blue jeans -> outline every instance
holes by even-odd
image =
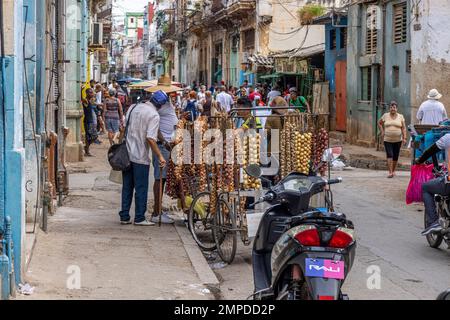
[[[131,219],[129,212],[131,207],[133,196],[133,192],[135,189],[135,217],[134,221],[137,223],[144,221],[147,210],[148,193],[149,183],[149,171],[150,165],[139,164],[131,162],[131,168],[128,170],[123,172],[122,204],[121,210],[119,214],[121,221],[127,221]]]
[[[445,184],[445,178],[441,177],[442,178],[437,178],[424,183],[423,182],[422,188],[422,192],[425,209],[425,213],[427,216],[427,223],[428,221],[426,228],[438,221],[439,217],[436,211],[436,206],[434,198],[436,194],[446,196],[450,195],[450,184]]]

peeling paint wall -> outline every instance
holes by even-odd
[[[450,27],[450,6],[448,0],[424,0],[419,2],[413,9],[413,14],[411,28],[412,66],[411,85],[412,119],[416,122],[415,116],[420,105],[426,98],[428,91],[433,88],[438,89],[443,95],[442,101],[446,107],[448,113],[450,114],[450,88],[449,84],[450,74],[450,38],[448,34]]]

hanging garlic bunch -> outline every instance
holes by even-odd
[[[198,192],[202,192],[206,190],[207,184],[207,176],[206,165],[203,157],[205,148],[207,144],[202,138],[207,130],[208,126],[207,118],[201,116],[195,121],[194,126],[195,131],[199,136],[202,141],[198,142],[199,148],[198,152],[199,154],[201,163],[197,163],[195,166],[196,170],[196,176],[198,180]]]
[[[225,191],[233,192],[235,188],[235,168],[234,164],[235,160],[235,139],[234,134],[228,141],[228,136],[225,137],[224,142],[224,171],[225,169],[224,175]],[[233,123],[231,120],[227,122],[227,129],[233,129]],[[232,132],[234,133],[234,129]]]
[[[177,126],[177,130],[175,132],[175,144],[177,147],[175,148],[176,152],[176,162],[174,170],[174,174],[175,178],[179,181],[182,179],[183,167],[182,163],[183,155],[183,131],[186,125],[186,121],[187,120],[183,119],[178,122]]]
[[[259,160],[260,148],[260,135],[256,133],[249,136],[245,138],[244,151],[246,155],[246,160],[244,166],[251,164],[259,164],[260,158]],[[261,189],[262,186],[260,179],[255,178],[248,176],[244,171],[243,175],[244,181],[244,189],[254,189],[252,190]]]

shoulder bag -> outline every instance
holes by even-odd
[[[124,137],[121,143],[111,146],[108,151],[108,160],[113,170],[120,171],[126,171],[131,168],[131,163],[129,157],[126,141],[128,129],[130,123],[131,115],[134,110],[138,105],[136,105],[130,112],[126,125]]]

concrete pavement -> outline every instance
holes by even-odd
[[[186,235],[178,232],[174,225],[143,227],[130,225],[122,226],[119,222],[118,211],[120,207],[120,186],[109,181],[109,170],[106,160],[106,142],[101,146],[94,146],[92,152],[96,156],[71,168],[74,173],[70,175],[70,195],[64,200],[64,206],[58,209],[55,215],[49,218],[48,234],[40,232],[25,279],[35,288],[35,293],[27,297],[18,295],[18,299],[199,299],[215,299],[211,287],[217,284],[217,280],[206,263],[199,250],[184,239]],[[190,258],[201,259],[192,263]],[[153,201],[149,202],[150,209]]]

